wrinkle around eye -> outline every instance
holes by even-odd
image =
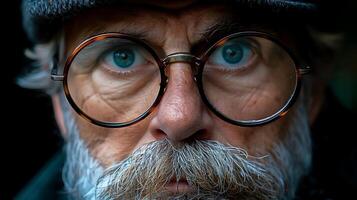
[[[83,111],[87,114],[88,114],[92,117],[96,118],[96,116],[85,112],[86,109],[84,108],[96,109],[96,106],[93,106],[93,102],[95,102],[95,105],[101,104],[100,107],[101,111],[103,110],[103,106],[104,106],[111,109],[113,111],[111,112],[110,113],[111,115],[116,114],[120,115],[124,115],[126,113],[124,109],[117,109],[104,98],[99,94],[94,94],[92,95],[87,97],[83,102],[81,107],[83,107]],[[98,111],[99,110],[99,106],[97,106]],[[108,113],[110,112],[106,111],[106,113]]]
[[[247,94],[250,94],[241,101],[244,102],[244,105],[239,108],[241,108],[240,112],[246,112],[247,109],[251,109],[252,106],[254,106],[254,104],[258,101],[256,100],[262,97],[259,97],[259,88],[254,88],[253,91],[252,91]],[[252,90],[251,87],[250,90]]]
[[[117,76],[109,76],[104,72],[98,70],[92,74],[85,76],[86,84],[81,80],[77,80],[77,85],[80,89],[76,89],[76,93],[83,93],[82,97],[77,98],[76,105],[78,102],[81,110],[92,118],[102,121],[115,120],[131,120],[148,109],[155,99],[160,87],[160,72],[155,77],[155,71],[151,71],[149,70],[145,77],[137,79],[135,76],[131,76],[124,80],[118,80]],[[85,91],[81,90],[79,85],[83,85]],[[97,115],[100,119],[96,119]]]
[[[150,80],[151,76],[146,76],[139,80],[138,80],[137,76],[133,75],[126,77],[125,76],[125,80],[119,81],[117,79],[118,74],[111,74],[111,76],[110,77],[105,74],[104,77],[101,77],[102,72],[97,72],[101,74],[93,74],[94,78],[93,76],[92,78],[95,89],[102,97],[104,95],[109,98],[105,98],[108,99],[115,100],[119,97],[114,95],[116,94],[120,94],[119,96],[123,97],[124,96],[129,96],[138,92],[139,90],[144,88]],[[105,70],[103,73],[107,73]]]
[[[106,113],[124,114],[124,109],[117,109],[109,102],[106,99],[101,93],[102,93],[96,85],[93,80],[92,78],[89,84],[92,85],[90,91],[86,91],[85,93],[87,93],[85,97],[78,102],[75,102],[83,112],[90,115],[90,116],[95,118],[95,116],[93,116],[93,110],[97,109],[103,111],[103,106],[110,108],[110,112],[107,111]],[[107,92],[106,94],[115,94],[115,90],[111,92]],[[77,92],[81,92],[83,91],[79,91]]]

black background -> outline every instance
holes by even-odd
[[[11,199],[25,183],[31,179],[36,173],[60,147],[62,143],[53,115],[51,108],[51,102],[49,98],[40,92],[32,91],[20,88],[15,83],[16,76],[21,73],[23,66],[28,65],[28,61],[24,59],[23,52],[26,47],[31,47],[22,29],[21,21],[20,4],[19,0],[13,1],[1,4],[2,11],[1,22],[1,53],[0,74],[1,84],[0,97],[1,101],[0,112],[1,129],[0,134],[0,152],[2,156],[0,158],[0,199]],[[351,75],[356,78],[356,55],[357,24],[354,19],[356,15],[357,6],[350,4],[344,7],[345,12],[341,13],[332,12],[330,13],[337,21],[331,21],[331,27],[337,26],[347,32],[348,39],[345,43],[344,51],[340,54],[340,59],[336,64],[345,70],[344,74]],[[353,103],[348,106],[354,108],[357,103]],[[342,76],[338,81],[345,80]],[[353,89],[351,85],[347,86]],[[325,22],[327,25],[329,21]]]
[[[0,135],[1,154],[0,163],[1,167],[0,176],[0,199],[12,199],[14,195],[46,162],[60,146],[61,142],[57,128],[54,122],[50,99],[45,95],[39,92],[22,89],[15,84],[16,77],[23,72],[22,68],[28,64],[23,55],[24,49],[31,46],[26,37],[22,29],[21,23],[20,0],[12,0],[5,3],[1,3],[2,12],[1,21],[1,56],[0,71],[1,81],[0,100],[1,98],[0,115],[1,126]]]

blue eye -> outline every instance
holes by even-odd
[[[225,61],[230,64],[236,64],[240,62],[242,60],[243,56],[244,50],[241,45],[234,44],[232,45],[228,45],[223,47],[222,50],[222,56],[224,60]]]
[[[117,50],[112,53],[114,64],[115,62],[115,65],[121,68],[127,68],[129,67],[134,63],[135,59],[135,53],[130,49],[123,49],[121,50]]]
[[[222,66],[229,69],[231,68],[236,69],[242,68],[248,65],[254,53],[252,47],[248,42],[244,41],[237,40],[233,40],[233,41],[228,42],[214,51],[211,55],[209,59],[209,62],[214,65],[217,65]]]
[[[110,67],[112,69],[118,71],[128,71],[132,70],[137,67],[146,63],[146,59],[143,50],[142,51],[139,47],[133,46],[128,46],[126,47],[122,47],[116,48],[107,52],[104,57],[104,61],[106,65]]]

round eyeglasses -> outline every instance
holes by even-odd
[[[240,126],[256,126],[265,124],[277,119],[285,114],[295,101],[300,90],[301,75],[308,73],[311,69],[307,66],[300,65],[292,54],[281,42],[269,34],[261,32],[247,31],[229,35],[219,40],[198,56],[183,52],[171,54],[161,59],[146,42],[131,36],[119,33],[105,33],[91,37],[80,44],[67,59],[61,75],[58,68],[56,64],[52,68],[51,79],[57,81],[62,81],[66,97],[73,108],[80,116],[94,124],[105,127],[125,127],[138,122],[148,116],[159,103],[165,91],[169,78],[166,74],[166,68],[171,64],[177,62],[189,63],[192,68],[193,76],[203,101],[212,112],[225,121]]]

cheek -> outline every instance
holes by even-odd
[[[150,66],[145,70],[141,70],[139,74],[121,75],[110,72],[102,67],[98,67],[88,72],[79,71],[79,65],[73,65],[68,76],[68,85],[69,91],[75,103],[84,113],[97,120],[105,122],[128,122],[138,117],[150,108],[158,95],[160,88],[160,74],[156,69],[157,67]]]
[[[259,64],[253,65],[247,68],[246,71],[230,72],[220,72],[205,70],[203,77],[204,90],[206,95],[215,108],[229,118],[236,120],[257,120],[269,117],[278,112],[289,100],[296,86],[296,76],[294,68],[285,65],[274,63],[265,63],[261,61]],[[287,63],[288,61],[282,61],[282,63]]]
[[[92,156],[101,163],[104,167],[108,167],[112,164],[124,159],[125,158],[134,151],[136,146],[141,146],[143,142],[143,138],[147,129],[148,123],[146,119],[139,123],[128,127],[122,128],[106,128],[97,126],[90,123],[85,120],[81,117],[77,115],[76,117],[77,123],[82,140],[86,143],[89,150]]]
[[[115,77],[111,77],[101,70],[95,70],[88,73],[79,73],[73,72],[68,80],[71,95],[78,107],[85,113],[91,117],[100,121],[113,122],[119,122],[132,120],[132,116],[138,116],[144,112],[146,108],[152,100],[143,101],[143,96],[154,96],[143,91],[154,91],[155,85],[158,85],[158,79],[153,76],[155,81],[149,80],[136,81],[128,79],[127,82],[119,82]],[[94,125],[84,119],[75,113],[77,123],[81,137],[85,142],[92,155],[104,166],[108,166],[125,158],[128,154],[132,153],[135,148],[145,143],[143,138],[147,130],[149,117],[132,126],[121,128],[105,128]],[[121,94],[126,91],[135,91],[130,93]],[[133,83],[137,82],[139,84],[124,84],[128,82]],[[147,82],[151,83],[143,86]],[[127,87],[137,87],[132,89]],[[126,88],[122,85],[128,85]],[[134,101],[136,99],[139,101]]]
[[[136,104],[131,102],[128,94],[122,94],[122,91],[127,91],[123,85],[111,84],[112,82],[117,83],[118,81],[106,78],[100,71],[94,71],[94,72],[82,74],[77,74],[71,73],[68,79],[68,86],[71,96],[75,103],[83,112],[91,117],[100,121],[113,122],[117,122],[128,121],[127,116],[130,114],[127,114],[126,110],[135,110],[131,108]]]
[[[247,150],[248,154],[252,156],[263,156],[271,153],[278,142],[279,142],[285,137],[287,133],[287,129],[289,122],[289,118],[281,118],[281,119],[261,127],[240,127],[224,123],[220,123],[221,125],[217,126],[217,134],[216,139],[220,142],[234,146],[243,148],[243,149]]]

